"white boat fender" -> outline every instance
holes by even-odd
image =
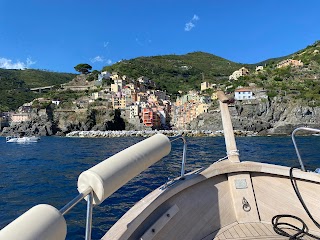
[[[162,134],[157,134],[140,142],[120,152],[89,169],[81,173],[78,179],[78,191],[81,193],[90,187],[93,189],[93,202],[96,206],[125,184],[150,166],[169,154],[171,150],[171,143],[168,137]]]
[[[61,213],[57,209],[50,205],[44,204],[40,204],[33,207],[12,222],[0,231],[0,239],[6,239],[33,240],[63,240],[66,238],[67,230],[67,225],[65,220]]]

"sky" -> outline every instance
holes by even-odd
[[[93,0],[89,1],[77,0],[0,0],[0,68],[13,69],[23,69],[27,68],[61,72],[76,73],[74,66],[81,63],[86,63],[92,66],[94,70],[100,70],[104,67],[125,59],[129,59],[145,56],[153,56],[171,54],[181,55],[197,51],[207,52],[234,62],[254,64],[270,58],[285,56],[302,49],[320,39],[320,0],[271,0],[267,1],[249,0],[111,0]]]

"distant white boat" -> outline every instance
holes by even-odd
[[[21,143],[38,142],[40,139],[40,137],[34,136],[27,137],[27,136],[22,137],[16,136],[9,136],[7,137],[6,138],[6,142],[9,143]]]

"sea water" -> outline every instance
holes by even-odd
[[[77,188],[77,179],[80,173],[129,146],[143,140],[143,138],[80,138],[42,137],[40,142],[26,144],[6,143],[3,136],[0,140],[0,229],[32,207],[42,203],[49,204],[59,209],[78,195]],[[179,176],[181,168],[182,152],[182,141],[174,141],[171,154],[151,167],[122,187],[100,205],[93,208],[93,220],[92,239],[100,239],[109,228],[135,203],[154,189],[168,180]],[[256,161],[291,166],[300,166],[290,137],[239,137],[236,139],[241,161]],[[187,155],[186,172],[207,166],[221,158],[226,156],[224,137],[205,137],[203,138],[187,138]],[[84,239],[86,215],[86,202],[82,201],[65,216],[68,226],[67,239]],[[314,136],[310,137],[297,137],[297,141],[303,161],[308,168],[314,170],[320,166],[319,154],[320,150],[320,137]]]

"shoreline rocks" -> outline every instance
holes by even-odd
[[[212,137],[223,136],[223,130],[214,131],[208,130],[148,130],[136,131],[132,130],[128,131],[122,130],[124,131],[74,131],[67,134],[66,137],[90,138],[107,138],[130,137],[149,137],[154,135],[158,133],[161,133],[167,136],[171,137],[181,135],[189,137]],[[234,131],[235,136],[255,136],[258,134],[253,132],[245,131]]]

